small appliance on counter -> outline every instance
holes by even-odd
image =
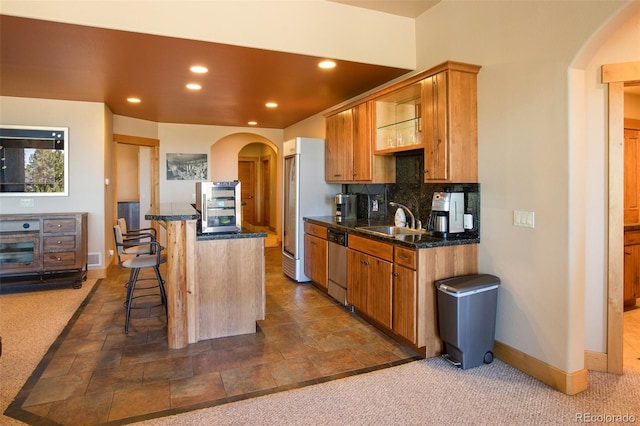
[[[353,194],[348,194],[340,193],[335,195],[334,203],[335,205],[335,215],[336,221],[340,222],[344,220],[357,218],[357,195]]]
[[[241,183],[237,180],[225,182],[196,182],[196,209],[201,215],[201,219],[199,223],[199,228],[202,233],[237,233],[241,231],[241,214],[242,210],[241,199]]]
[[[428,220],[427,228],[432,236],[445,238],[465,231],[464,221],[465,211],[464,192],[435,192],[432,199],[431,214]]]

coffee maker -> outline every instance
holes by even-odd
[[[335,217],[336,221],[340,222],[349,219],[357,219],[357,206],[356,208],[357,196],[354,194],[346,194],[340,193],[335,195]]]
[[[465,210],[464,193],[460,192],[434,192],[432,201],[431,214],[428,220],[427,228],[432,236],[445,238],[460,233],[464,233],[464,216]]]

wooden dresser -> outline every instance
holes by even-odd
[[[71,284],[75,288],[80,288],[87,275],[88,246],[87,241],[87,213],[51,213],[47,214],[18,214],[0,215],[0,287],[25,285],[50,284]]]

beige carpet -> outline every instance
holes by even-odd
[[[205,424],[228,425],[412,425],[450,424],[523,425],[590,423],[610,423],[623,420],[640,422],[640,372],[626,370],[623,376],[591,372],[589,390],[576,396],[566,396],[497,360],[491,364],[467,370],[456,369],[439,358],[432,358],[374,372],[290,391],[138,423],[142,425],[198,425]],[[0,295],[0,331],[3,341],[3,353],[0,359],[0,407],[5,410],[79,306],[93,285],[85,284],[81,290],[65,289],[34,293]],[[17,425],[22,423],[4,416],[0,418],[1,425]]]
[[[85,299],[97,281],[91,280],[84,283],[81,289],[75,289],[68,287],[50,290],[0,295],[0,335],[2,339],[2,354],[0,358],[0,407],[3,413],[47,352],[49,348],[63,330],[78,308]],[[3,415],[0,419],[0,425],[22,425],[23,423]]]

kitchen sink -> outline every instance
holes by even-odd
[[[356,227],[356,230],[384,236],[393,237],[404,235],[422,235],[427,233],[427,231],[423,229],[414,229],[389,225],[385,225],[383,226],[376,226]]]

